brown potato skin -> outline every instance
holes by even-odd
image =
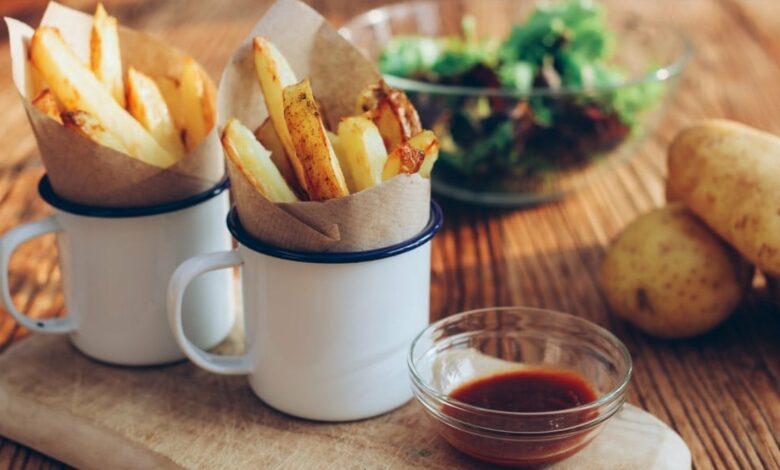
[[[284,116],[295,150],[298,159],[304,171],[306,191],[310,200],[321,201],[349,195],[345,180],[334,151],[327,137],[326,131],[322,122],[318,106],[313,97],[309,80],[305,79],[298,83],[284,88],[283,93]]]
[[[780,138],[735,122],[723,120],[708,120],[683,130],[675,139],[669,148],[667,191],[668,199],[682,201],[711,228],[758,268],[772,276],[780,276]]]
[[[358,114],[363,114],[374,121],[380,131],[388,153],[423,130],[419,116],[415,108],[405,93],[401,90],[389,87],[383,80],[378,83],[370,86],[361,92],[358,98],[356,108]]]
[[[608,303],[614,312],[650,335],[666,338],[684,338],[704,333],[725,320],[741,302],[749,278],[750,268],[730,246],[720,239],[702,222],[681,204],[674,203],[645,214],[629,225],[610,247],[601,269],[601,285]]]

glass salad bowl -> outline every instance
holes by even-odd
[[[610,1],[600,4],[579,0],[541,6],[532,1],[484,0],[420,1],[400,3],[374,9],[348,20],[339,32],[379,65],[388,84],[405,91],[418,110],[423,126],[435,131],[441,142],[441,154],[432,175],[433,190],[442,196],[480,205],[512,207],[554,201],[583,186],[596,174],[635,154],[639,143],[654,131],[675,91],[680,76],[693,52],[687,36],[669,26],[647,22],[631,10],[633,2]]]

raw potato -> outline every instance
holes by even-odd
[[[333,147],[329,140],[316,103],[313,96],[308,78],[299,83],[286,87],[283,91],[284,116],[295,150],[298,159],[303,169],[305,177],[305,188],[310,200],[319,201],[345,196],[349,194],[345,180]]]
[[[676,138],[669,148],[667,193],[671,198],[681,201],[758,268],[769,275],[780,276],[780,138],[735,122],[723,120],[709,120],[684,130]]]
[[[121,107],[126,107],[123,80],[123,75],[116,18],[108,15],[102,4],[98,2],[94,17],[90,40],[90,63],[93,73],[104,85]]]
[[[713,233],[694,215],[681,204],[674,203],[646,214],[631,223],[610,248],[601,270],[602,287],[608,303],[614,312],[651,335],[668,338],[690,337],[708,331],[726,319],[739,304],[747,286],[750,270],[735,251]]]

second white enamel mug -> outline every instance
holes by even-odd
[[[242,227],[234,208],[228,219],[228,227],[238,242],[237,250],[199,256],[184,262],[172,276],[169,291],[169,313],[172,330],[183,351],[196,365],[215,373],[248,375],[252,390],[268,405],[285,413],[312,420],[337,421],[361,419],[387,412],[405,403],[412,397],[406,365],[406,356],[412,340],[429,322],[430,242],[442,225],[442,210],[432,202],[430,219],[426,227],[415,237],[388,248],[354,253],[304,253],[279,249],[252,238]],[[191,343],[182,327],[181,298],[189,283],[204,272],[241,265],[246,348],[243,356],[224,357],[207,353]]]
[[[175,268],[183,261],[197,254],[229,249],[231,245],[230,233],[217,221],[225,219],[229,206],[227,180],[206,191],[183,200],[157,206],[130,208],[102,208],[75,204],[56,195],[45,176],[38,187],[41,197],[54,208],[55,215],[15,227],[0,238],[0,293],[6,309],[20,324],[34,332],[69,335],[73,344],[86,355],[105,362],[121,365],[143,366],[167,363],[185,358],[168,328],[166,310],[166,297],[168,282]],[[33,319],[18,311],[13,304],[9,289],[8,263],[13,252],[22,242],[48,233],[56,233],[67,317],[54,319]],[[198,280],[184,296],[184,325],[192,340],[204,347],[212,347],[226,337],[233,324],[233,284],[231,272],[218,272]]]

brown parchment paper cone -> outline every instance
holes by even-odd
[[[155,205],[180,200],[206,190],[218,183],[224,176],[224,165],[217,133],[214,128],[202,143],[169,168],[161,169],[97,144],[70,131],[46,116],[31,104],[28,63],[28,46],[34,30],[27,25],[11,18],[5,18],[9,31],[13,78],[36,138],[42,159],[53,188],[58,195],[73,202],[102,207],[134,207]],[[152,36],[119,26],[119,36],[124,68],[132,66],[153,77],[165,76],[179,77],[185,56],[181,51]],[[89,40],[93,16],[66,7],[50,1],[40,25],[57,27],[65,40],[85,63],[89,63]],[[214,84],[207,78],[207,86],[215,93]]]
[[[283,204],[272,203],[256,192],[240,171],[227,160],[234,198],[241,223],[252,236],[279,247],[293,250],[316,252],[352,252],[386,247],[414,237],[425,227],[430,215],[430,181],[417,175],[401,175],[373,188],[345,197],[322,202],[309,201]],[[286,58],[299,79],[310,78],[315,97],[322,107],[330,128],[335,129],[341,117],[353,114],[357,96],[364,87],[377,82],[381,77],[376,68],[313,9],[297,0],[278,0],[269,9],[240,45],[223,72],[218,93],[218,125],[221,130],[229,119],[235,117],[251,129],[257,128],[268,115],[255,71],[252,52],[252,38],[261,35],[271,40]]]

